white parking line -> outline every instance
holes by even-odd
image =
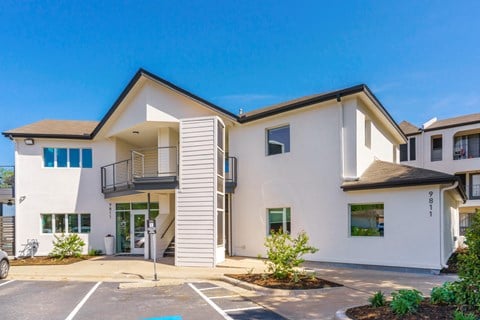
[[[201,288],[197,290],[204,291],[211,290],[221,288],[217,286],[213,287]]]
[[[209,299],[218,299],[231,298],[238,297],[241,295],[236,294],[238,295],[233,295],[219,296],[209,297]]]
[[[89,298],[100,285],[103,282],[99,281],[101,282],[97,282],[94,286],[84,297],[71,313],[68,316],[65,320],[72,320],[81,308],[86,302]]]
[[[233,309],[229,309],[223,311],[227,312],[231,312],[242,311],[251,310],[262,309],[264,308],[260,306],[257,306],[253,307],[239,308]]]
[[[14,280],[10,280],[2,283],[0,283],[0,287],[12,282],[16,281]]]
[[[232,318],[212,301],[197,288],[192,284],[190,283],[187,284],[198,294],[211,306],[222,316],[227,320],[235,320]]]

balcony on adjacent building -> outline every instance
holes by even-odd
[[[145,148],[132,150],[130,159],[125,160],[104,166],[101,169],[102,192],[108,197],[150,190],[156,190],[175,189],[178,185],[178,153],[176,145],[171,147]]]

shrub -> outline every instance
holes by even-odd
[[[85,245],[85,243],[77,234],[73,234],[67,235],[62,234],[61,236],[54,235],[55,239],[53,243],[54,248],[50,254],[51,257],[57,258],[61,260],[67,257],[80,257],[82,250]]]
[[[411,290],[407,289],[402,289],[397,292],[393,292],[392,295],[393,298],[390,306],[393,312],[398,315],[403,316],[407,314],[416,313],[420,304],[420,302],[424,299],[422,295],[418,290],[412,289]]]
[[[91,256],[98,256],[102,254],[102,250],[98,249],[91,249],[88,251],[88,255]]]
[[[459,280],[455,283],[456,303],[466,305],[472,308],[480,309],[480,230],[480,215],[478,210],[473,216],[471,227],[468,228],[465,236],[468,249],[465,254],[459,255],[458,269]]]
[[[448,282],[446,282],[440,287],[436,287],[432,288],[431,293],[431,297],[430,299],[433,304],[448,304],[455,303],[456,299],[456,285],[452,283]]]
[[[385,295],[380,291],[377,291],[373,296],[368,299],[369,303],[370,301],[371,306],[375,308],[384,306],[386,303]]]
[[[465,314],[463,312],[459,311],[455,311],[454,314],[454,320],[477,320],[476,316],[473,313]]]
[[[299,233],[297,237],[293,238],[287,233],[282,232],[282,230],[276,232],[272,230],[271,234],[265,239],[265,246],[267,250],[267,259],[265,262],[267,266],[267,271],[271,273],[274,278],[279,279],[284,279],[293,276],[297,279],[298,277],[298,273],[296,273],[294,268],[300,266],[305,260],[301,258],[304,254],[317,252],[318,250],[308,244],[309,236],[304,232]]]

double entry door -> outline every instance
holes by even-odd
[[[132,211],[117,212],[116,221],[116,225],[117,253],[144,254],[146,237],[145,233],[146,227],[146,220],[147,210],[130,210]]]

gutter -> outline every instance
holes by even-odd
[[[445,259],[444,252],[444,221],[443,217],[444,213],[444,205],[445,191],[451,190],[457,188],[460,182],[456,181],[451,185],[440,189],[440,213],[439,217],[440,231],[440,264],[441,268],[449,268],[447,267],[449,266],[444,263]]]

